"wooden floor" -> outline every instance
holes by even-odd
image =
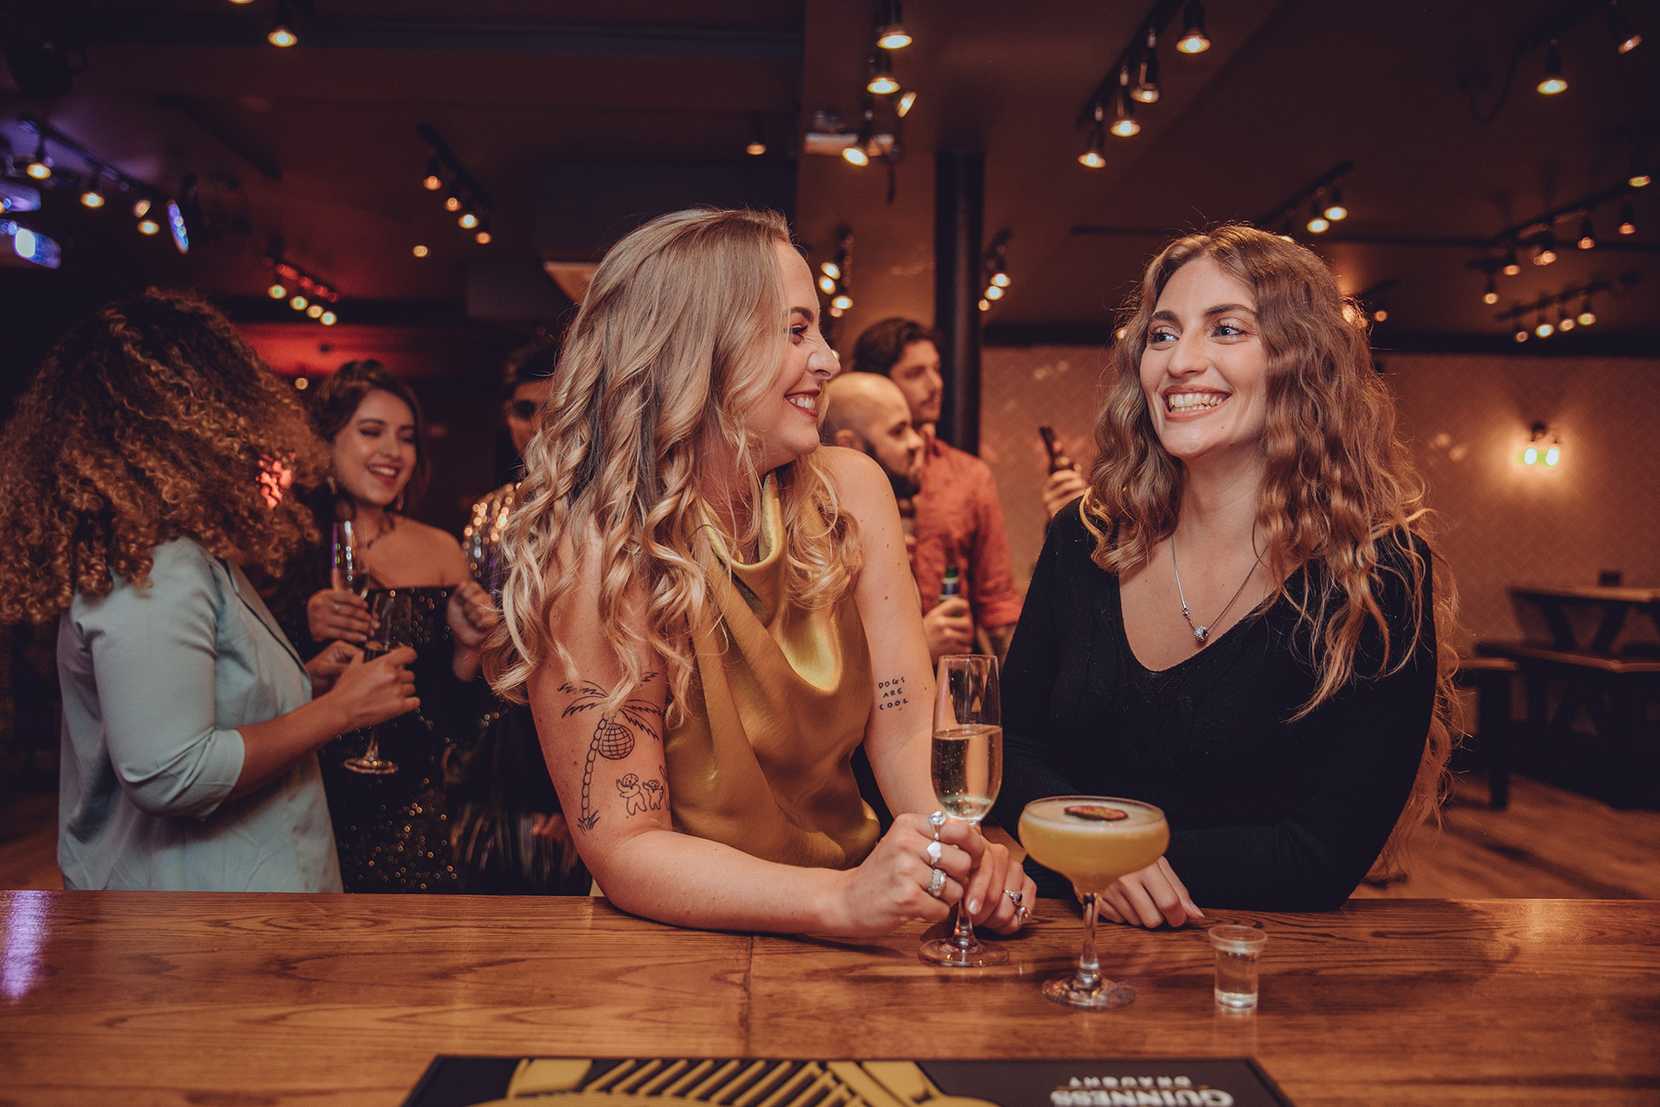
[[[1600,802],[1523,777],[1513,779],[1510,808],[1494,812],[1487,807],[1485,781],[1478,773],[1461,780],[1440,832],[1425,831],[1411,859],[1408,878],[1381,888],[1362,885],[1357,897],[1461,899],[1491,898],[1660,899],[1660,811],[1613,810]],[[28,794],[0,803],[0,889],[54,889],[62,887],[55,860],[56,795]]]

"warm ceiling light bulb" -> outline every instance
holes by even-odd
[[[137,229],[140,234],[147,236],[153,236],[159,233],[160,225],[157,221],[149,217],[145,217],[138,222]]]
[[[1557,95],[1567,90],[1568,83],[1563,75],[1560,50],[1557,40],[1552,39],[1547,47],[1544,75],[1535,87],[1541,95]]]
[[[836,295],[831,302],[833,307],[845,311],[850,309],[853,305],[853,300],[849,294],[844,292]]]
[[[918,93],[913,89],[902,91],[896,103],[896,113],[899,118],[904,118],[908,116],[916,103]]]
[[[1007,271],[999,270],[994,272],[990,279],[992,285],[1003,288],[1007,288],[1013,283]]]
[[[481,228],[474,234],[475,242],[480,245],[489,245],[493,240],[493,234],[487,229]]]
[[[1535,245],[1532,260],[1536,266],[1544,267],[1554,263],[1559,258],[1552,242],[1548,237]]]
[[[1558,465],[1561,457],[1561,451],[1558,445],[1553,444],[1547,448],[1544,454],[1544,464],[1550,467],[1554,467]]]
[[[1575,329],[1576,323],[1574,317],[1569,313],[1565,313],[1558,319],[1557,326],[1557,331],[1564,333],[1570,332]]]
[[[984,297],[983,297],[978,300],[978,308],[981,312],[985,312],[989,311],[991,304],[990,300]]]
[[[1006,294],[1004,288],[994,284],[987,287],[983,294],[985,298],[993,301],[1000,300]]]
[[[1636,234],[1637,229],[1634,219],[1634,207],[1629,201],[1622,206],[1620,217],[1620,223],[1618,227],[1618,233],[1623,236],[1631,236]]]
[[[1520,327],[1513,333],[1513,339],[1517,344],[1528,342],[1529,334],[1525,327]]]
[[[152,200],[147,197],[142,197],[135,201],[132,207],[132,213],[135,218],[141,218],[147,214],[152,205]]]
[[[1629,54],[1641,45],[1644,36],[1633,28],[1618,7],[1617,2],[1610,2],[1609,7],[1609,22],[1610,30],[1615,41],[1617,53],[1621,55]]]
[[[309,301],[304,295],[296,294],[289,300],[289,304],[292,309],[296,311],[304,311],[309,305]]]
[[[284,23],[280,22],[268,32],[266,37],[269,44],[279,48],[288,48],[297,45],[299,41],[297,34]]]
[[[1104,168],[1107,164],[1104,155],[1104,130],[1101,122],[1097,121],[1092,129],[1091,139],[1088,148],[1078,156],[1077,160],[1079,164],[1089,169],[1096,170]]]
[[[436,191],[440,189],[443,183],[440,177],[436,173],[429,171],[426,176],[422,179],[422,187],[428,191]]]
[[[1543,339],[1548,338],[1555,333],[1555,328],[1551,323],[1546,320],[1541,319],[1534,328],[1534,332],[1539,338]]]
[[[267,290],[267,295],[274,300],[281,300],[285,298],[287,294],[285,286],[280,283],[273,283]]]
[[[756,139],[752,139],[745,147],[745,152],[748,156],[755,157],[759,157],[765,155],[767,151],[767,147],[765,143]]]
[[[1596,240],[1591,219],[1588,214],[1582,221],[1579,236],[1575,243],[1579,250],[1590,250],[1595,248]]]
[[[1577,317],[1577,321],[1579,325],[1588,327],[1594,325],[1597,321],[1597,317],[1593,311],[1588,299],[1582,306],[1581,310]]]
[[[1127,95],[1121,92],[1117,102],[1114,120],[1109,129],[1115,137],[1126,138],[1134,137],[1140,133],[1141,127],[1134,117],[1132,104]]]
[[[333,311],[324,311],[318,321],[325,326],[334,326],[339,319]]]
[[[46,180],[52,177],[52,169],[46,151],[43,135],[37,142],[37,150],[26,165],[25,171],[28,176],[36,180]]]
[[[1380,307],[1372,313],[1374,321],[1378,323],[1382,323],[1387,321],[1389,317],[1389,312],[1385,309]]]
[[[1482,297],[1484,303],[1490,305],[1497,304],[1499,297],[1493,280],[1490,276]]]
[[[452,213],[460,210],[462,203],[459,197],[454,194],[446,195],[446,197],[443,202],[443,206],[445,210]]]
[[[1312,233],[1317,234],[1322,234],[1329,230],[1330,226],[1329,220],[1321,213],[1316,212],[1308,221],[1306,225],[1307,229]]]
[[[101,209],[106,205],[106,199],[95,180],[81,193],[80,202],[89,209]]]
[[[1212,44],[1205,30],[1202,4],[1195,0],[1190,0],[1185,9],[1184,29],[1176,47],[1179,52],[1190,55],[1196,55],[1209,50]]]
[[[818,283],[820,289],[826,295],[830,295],[834,293],[836,288],[836,280],[827,274],[820,277]]]
[[[458,217],[458,224],[461,228],[469,230],[476,228],[479,224],[479,218],[474,212],[465,212]]]
[[[864,89],[875,95],[890,95],[898,91],[901,86],[892,74],[892,60],[887,54],[877,54],[870,59],[870,76]]]
[[[842,274],[840,265],[834,259],[821,262],[820,268],[822,273],[833,281],[839,280]]]
[[[842,150],[842,157],[848,163],[861,168],[868,166],[870,159],[862,144],[856,141]]]
[[[829,313],[832,318],[840,318],[845,314],[845,310],[832,304],[829,310]]]
[[[913,38],[904,25],[901,0],[889,0],[881,13],[877,30],[876,44],[880,49],[894,51],[906,48],[912,44]]]
[[[1533,445],[1529,445],[1524,450],[1522,456],[1522,460],[1525,465],[1534,465],[1538,463],[1539,457],[1539,451],[1537,447]]]
[[[1345,220],[1349,213],[1347,208],[1343,203],[1340,189],[1333,188],[1329,195],[1327,204],[1324,210],[1325,217],[1334,222]]]
[[[424,258],[428,256],[430,252],[428,245],[418,243],[412,246],[412,255],[416,258]]]
[[[318,319],[323,313],[324,309],[322,305],[314,302],[308,305],[305,310],[305,314],[312,319]]]

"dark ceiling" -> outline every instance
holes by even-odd
[[[801,239],[826,254],[839,224],[855,230],[855,305],[841,334],[891,312],[931,316],[935,152],[978,150],[986,155],[985,230],[1010,229],[1013,290],[987,317],[994,340],[1092,338],[1168,233],[1223,219],[1259,217],[1338,162],[1354,162],[1343,188],[1352,216],[1316,244],[1351,293],[1387,284],[1379,340],[1456,345],[1505,339],[1501,310],[1591,282],[1637,281],[1624,294],[1599,296],[1596,341],[1644,342],[1660,332],[1660,208],[1653,188],[1634,194],[1639,234],[1618,240],[1614,204],[1595,211],[1600,247],[1501,281],[1497,307],[1481,303],[1483,276],[1467,267],[1495,232],[1624,181],[1633,151],[1660,151],[1660,23],[1653,4],[1621,4],[1650,40],[1626,57],[1615,54],[1602,3],[1531,0],[1379,5],[1223,0],[1205,5],[1214,48],[1192,59],[1163,48],[1163,101],[1142,111],[1139,137],[1108,140],[1106,169],[1089,173],[1073,161],[1087,137],[1076,121],[1091,92],[1147,13],[1146,4],[909,0],[904,11],[917,43],[895,58],[900,78],[922,95],[906,126],[892,204],[887,172],[797,151],[815,109],[854,117],[870,26],[865,0],[630,2],[313,0],[293,50],[265,44],[276,0],[105,0],[12,14],[7,49],[41,36],[85,40],[85,63],[67,96],[36,97],[0,86],[0,132],[19,156],[34,144],[18,117],[36,114],[129,175],[167,188],[194,172],[216,233],[181,260],[164,241],[138,239],[123,211],[87,214],[68,196],[52,197],[41,225],[65,241],[64,270],[4,273],[38,290],[97,268],[133,279],[196,284],[250,318],[282,318],[260,299],[271,245],[339,286],[361,317],[533,318],[569,306],[538,269],[544,258],[589,254],[649,206],[759,198],[794,210]],[[428,154],[416,125],[434,125],[494,200],[493,244],[477,247],[418,185]],[[1544,51],[1529,44],[1558,24],[1570,90],[1551,99],[1534,92]],[[762,159],[742,154],[755,125],[771,146]]]

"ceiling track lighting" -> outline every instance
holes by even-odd
[[[1489,241],[1490,253],[1469,263],[1470,267],[1488,272],[1496,270],[1507,276],[1517,276],[1521,269],[1518,257],[1518,248],[1527,247],[1535,266],[1547,266],[1558,260],[1564,243],[1572,242],[1578,251],[1591,251],[1603,245],[1596,233],[1594,223],[1598,209],[1615,202],[1620,202],[1618,232],[1622,236],[1634,235],[1636,231],[1631,183],[1628,178],[1613,186],[1578,198],[1497,232]],[[1634,171],[1642,163],[1633,160]]]
[[[31,178],[37,181],[47,181],[53,176],[52,163],[48,156],[44,132],[37,129],[37,143],[35,152],[25,166],[25,173]]]
[[[1159,80],[1157,46],[1157,30],[1149,23],[1138,63],[1136,80],[1131,90],[1131,96],[1140,104],[1156,104],[1160,98],[1161,92]]]
[[[896,51],[909,47],[913,42],[913,37],[905,27],[900,0],[886,0],[877,4],[876,47],[886,51]]]
[[[1104,109],[1098,102],[1092,109],[1093,121],[1091,125],[1089,145],[1076,159],[1085,169],[1096,170],[1104,168],[1107,163],[1104,155],[1105,139]]]
[[[867,94],[863,103],[861,125],[854,138],[853,142],[842,150],[843,159],[857,168],[864,168],[870,164],[872,147],[874,143],[874,125],[875,113],[874,102]]]
[[[979,310],[983,312],[988,311],[991,305],[1003,299],[1012,285],[1012,279],[1008,271],[1007,256],[1007,246],[1012,237],[1012,232],[1006,228],[999,231],[991,240],[983,253],[983,268],[986,275],[986,282],[978,302],[984,305]]]
[[[830,303],[828,313],[834,319],[840,319],[854,304],[850,289],[851,262],[853,245],[853,233],[848,226],[838,226],[836,233],[837,248],[832,258],[822,261],[819,266],[818,286]]]
[[[1105,167],[1104,151],[1098,149],[1094,138],[1099,129],[1122,139],[1136,136],[1143,128],[1136,116],[1135,105],[1151,106],[1160,103],[1164,91],[1160,71],[1159,46],[1161,39],[1167,40],[1178,15],[1182,18],[1183,35],[1175,42],[1177,51],[1191,55],[1210,49],[1211,42],[1204,29],[1204,6],[1197,0],[1155,0],[1079,113],[1076,125],[1087,132],[1087,145],[1076,159],[1084,168],[1097,169]],[[1112,118],[1103,118],[1108,108]]]
[[[1212,43],[1206,31],[1203,6],[1200,0],[1189,0],[1185,8],[1183,23],[1184,27],[1182,34],[1176,45],[1177,50],[1182,53],[1191,56],[1206,52],[1211,48]]]
[[[1638,232],[1635,220],[1634,204],[1628,199],[1621,206],[1619,217],[1620,221],[1617,230],[1621,236],[1633,236]]]
[[[884,50],[870,56],[867,63],[868,75],[865,90],[873,95],[886,96],[898,92],[901,86],[893,75],[892,56]]]
[[[284,302],[295,313],[324,326],[335,326],[339,319],[335,309],[342,296],[332,283],[302,268],[280,254],[280,243],[275,243],[267,261],[273,271],[272,282],[266,290],[267,297],[276,302]]]
[[[759,157],[766,155],[768,148],[765,139],[761,115],[752,115],[749,141],[745,147],[746,156]]]
[[[1551,38],[1546,48],[1544,73],[1535,88],[1540,94],[1548,96],[1558,95],[1566,91],[1569,86],[1563,72],[1560,47],[1557,39]]]
[[[279,0],[275,20],[271,28],[266,35],[267,42],[274,47],[285,49],[299,45],[299,35],[295,29],[291,11],[287,0]]]
[[[1634,29],[1621,11],[1617,0],[1610,0],[1608,15],[1610,33],[1615,43],[1617,53],[1622,56],[1634,52],[1643,42],[1643,35]]]
[[[1582,251],[1594,249],[1597,244],[1591,217],[1588,213],[1582,221],[1576,243],[1576,247]]]
[[[1353,162],[1345,161],[1333,166],[1320,176],[1299,189],[1275,208],[1254,220],[1254,225],[1263,228],[1277,228],[1280,236],[1290,242],[1294,226],[1304,227],[1311,235],[1327,234],[1336,223],[1349,218],[1350,210],[1344,201],[1340,184],[1353,170]]]
[[[422,123],[417,126],[417,133],[427,142],[431,152],[421,184],[425,190],[442,195],[441,205],[444,211],[456,216],[456,225],[463,231],[471,233],[475,243],[486,246],[494,239],[487,220],[494,206],[489,196],[461,162],[445,139],[430,124]],[[412,251],[417,258],[426,256],[426,244],[418,244]]]
[[[1614,281],[1600,280],[1576,287],[1568,287],[1555,294],[1547,294],[1530,303],[1517,304],[1494,318],[1511,327],[1513,340],[1519,344],[1536,338],[1542,340],[1594,326],[1599,321],[1594,306],[1594,297],[1603,294],[1617,295],[1634,287],[1640,280],[1640,274],[1634,271],[1625,274]]]

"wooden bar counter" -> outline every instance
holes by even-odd
[[[1121,1012],[1076,1012],[1049,1005],[1036,991],[1041,978],[1068,968],[1081,932],[1075,912],[1048,901],[1028,934],[1010,943],[1006,969],[951,973],[918,962],[916,930],[868,945],[676,930],[624,916],[599,899],[0,892],[0,1104],[396,1105],[436,1053],[904,1058],[1254,1056],[1298,1104],[1660,1103],[1660,901],[1357,901],[1337,913],[1310,915],[1213,912],[1212,921],[1258,921],[1269,931],[1256,1016],[1217,1015],[1211,1002],[1212,956],[1200,933],[1102,928],[1101,955],[1109,974],[1138,985],[1138,1002]]]

